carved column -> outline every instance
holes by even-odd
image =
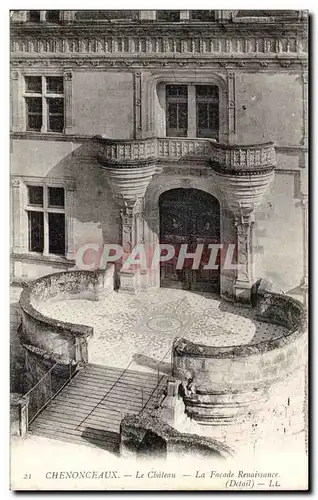
[[[237,216],[235,221],[237,241],[236,240],[237,248],[237,274],[235,284],[235,297],[237,302],[242,303],[250,303],[250,292],[255,279],[254,272],[253,238],[254,224],[254,217],[251,213],[246,215],[241,215]]]
[[[64,97],[65,103],[65,133],[70,134],[74,133],[73,126],[74,125],[73,120],[73,100],[72,96],[73,90],[73,75],[72,70],[68,70],[64,72],[64,87],[65,99]]]
[[[123,264],[137,244],[144,242],[143,233],[143,199],[138,198],[134,203],[129,199],[129,203],[123,198],[123,207],[121,210],[122,236],[122,241],[123,251],[124,251],[122,264]],[[135,293],[140,289],[143,284],[140,280],[140,274],[141,270],[132,265],[127,269],[122,267],[120,271],[120,292]]]

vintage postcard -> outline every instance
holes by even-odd
[[[10,10],[11,188],[11,394],[10,405],[11,433],[11,490],[272,490],[308,490],[307,287],[308,11],[290,10],[38,10]]]

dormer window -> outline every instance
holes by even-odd
[[[28,13],[28,21],[33,22],[40,22],[40,11],[38,10],[30,10]]]
[[[158,10],[157,13],[157,19],[158,21],[167,22],[179,22],[180,20],[180,11],[176,10]]]
[[[190,20],[197,21],[208,22],[215,21],[216,19],[215,11],[213,10],[193,10],[189,11],[190,15]]]
[[[58,10],[47,10],[46,12],[46,16],[45,18],[46,22],[53,23],[59,23],[60,21],[60,11]]]
[[[28,11],[27,21],[36,23],[43,22],[54,23],[56,24],[60,22],[60,10],[41,10],[43,11],[35,10]]]

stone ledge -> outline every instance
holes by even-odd
[[[220,358],[239,358],[263,354],[271,350],[278,349],[292,343],[304,334],[307,328],[306,308],[298,301],[288,296],[266,291],[260,286],[257,292],[257,319],[261,321],[267,322],[283,326],[289,329],[289,333],[273,340],[261,342],[252,346],[248,345],[237,346],[215,347],[194,343],[186,339],[180,338],[176,338],[173,345],[173,355],[177,357],[186,355],[193,357]]]
[[[87,338],[93,335],[93,327],[85,325],[66,322],[53,319],[41,314],[37,309],[37,303],[42,300],[55,298],[84,298],[92,300],[99,300],[112,291],[114,286],[114,265],[109,265],[106,270],[90,271],[72,271],[56,273],[42,277],[28,284],[22,291],[19,302],[22,313],[22,329],[21,334],[24,343],[46,352],[54,352],[57,348],[61,349],[58,355],[67,354],[68,358],[77,360],[76,362],[87,361]]]
[[[235,454],[231,448],[224,444],[211,438],[204,437],[194,434],[190,434],[182,433],[176,430],[159,418],[149,415],[135,415],[131,416],[126,416],[121,422],[120,430],[121,438],[121,450],[124,452],[123,448],[128,445],[131,452],[131,447],[138,447],[148,430],[163,440],[166,444],[166,451],[168,459],[174,455],[178,455],[182,456],[186,453],[192,454],[198,452],[203,454],[208,458],[217,455],[221,458],[230,458]]]

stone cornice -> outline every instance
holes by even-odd
[[[199,35],[206,36],[210,36],[212,31],[215,36],[221,36],[225,34],[242,34],[249,37],[261,34],[271,36],[278,34],[285,36],[292,34],[297,35],[304,35],[307,31],[307,20],[297,20],[277,19],[272,22],[244,22],[242,18],[239,22],[185,22],[173,23],[149,21],[125,22],[91,22],[87,21],[56,24],[42,23],[11,23],[11,36],[28,36],[41,35],[39,36],[63,35],[80,36],[95,33],[103,35],[101,36],[130,34],[132,36],[145,36],[149,35],[162,36],[195,36]]]
[[[251,54],[247,57],[242,57],[236,54],[220,55],[214,55],[209,58],[205,56],[195,55],[195,57],[185,57],[181,55],[173,57],[158,57],[154,58],[150,56],[134,54],[119,55],[106,58],[102,56],[92,55],[84,55],[75,57],[47,56],[19,54],[11,58],[11,65],[12,69],[18,68],[25,72],[30,69],[41,71],[45,68],[71,68],[75,70],[114,71],[120,70],[129,71],[146,69],[167,69],[174,68],[183,69],[218,70],[223,69],[227,70],[267,72],[268,71],[302,71],[307,68],[308,60],[306,54],[282,57],[275,55],[272,57],[262,54]]]
[[[98,31],[93,27],[87,32],[81,28],[78,32],[57,26],[54,30],[34,28],[30,30],[11,30],[11,50],[12,56],[27,57],[57,57],[78,58],[82,56],[90,56],[98,58],[102,56],[126,58],[137,57],[186,57],[191,58],[200,56],[207,57],[273,57],[300,57],[307,53],[307,30],[298,28],[292,29],[266,25],[263,30],[252,26],[231,29],[218,26],[204,30],[203,26],[193,27],[182,26],[173,30],[166,26],[146,26],[142,28],[126,26],[113,28],[103,27]]]

